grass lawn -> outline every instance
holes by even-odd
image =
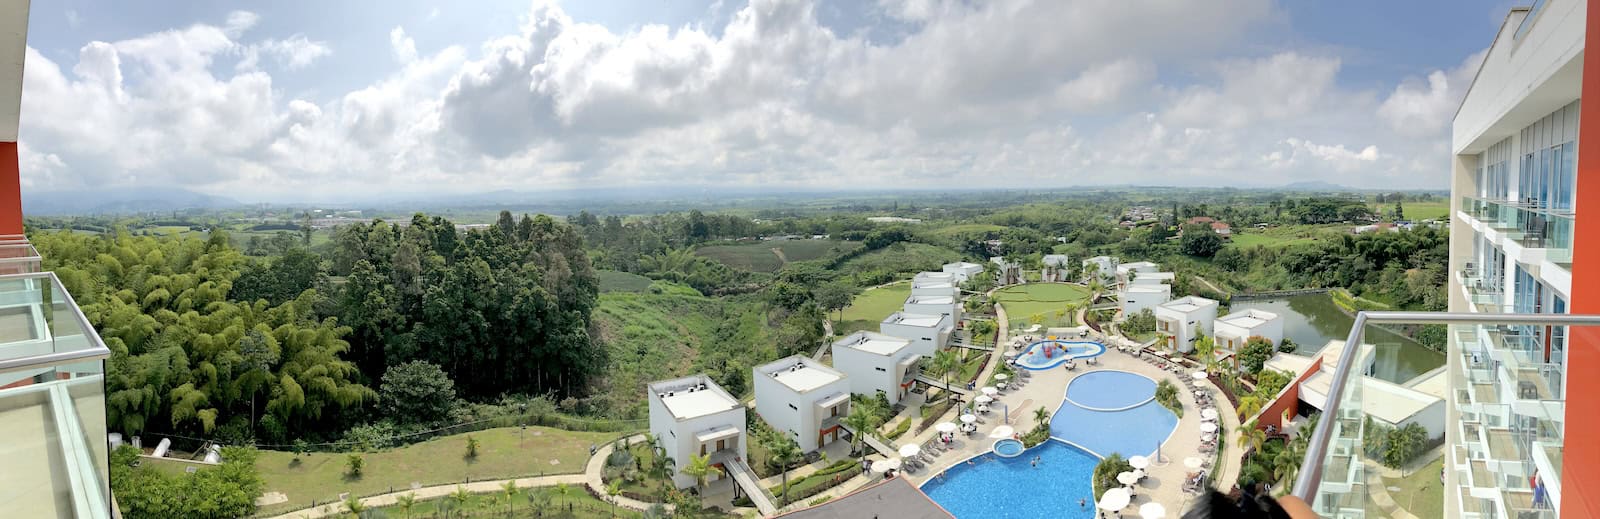
[[[519,441],[518,428],[501,428],[469,433],[480,442],[478,457],[465,458],[466,434],[447,436],[400,448],[363,454],[365,465],[362,478],[352,479],[345,476],[347,453],[312,453],[293,463],[294,455],[288,452],[262,450],[256,465],[265,482],[264,492],[281,492],[288,496],[288,502],[261,508],[265,515],[309,506],[312,500],[326,502],[337,499],[341,492],[363,495],[410,487],[413,482],[426,486],[464,481],[468,477],[477,480],[582,472],[592,444],[602,444],[624,434],[575,432],[543,427],[529,427]]]
[[[597,274],[600,284],[600,292],[646,292],[653,281],[649,278],[626,272],[607,270],[598,270]]]
[[[1449,212],[1449,201],[1436,201],[1434,202],[1402,202],[1404,215],[1408,220],[1417,221],[1429,219],[1440,220],[1446,220]],[[1385,211],[1392,211],[1393,203],[1386,204]]]
[[[1089,295],[1088,289],[1077,285],[1054,283],[1038,283],[1007,287],[995,292],[994,300],[1003,306],[1013,326],[1029,326],[1032,322],[1031,317],[1040,314],[1043,318],[1042,324],[1046,327],[1075,326],[1074,316],[1070,313],[1057,317],[1057,313],[1065,310],[1067,304],[1081,305],[1087,302]]]
[[[987,353],[975,350],[962,349],[965,355],[957,376],[951,379],[952,384],[964,384],[975,376],[983,366],[989,354]]]
[[[833,253],[847,252],[861,247],[862,243],[836,240],[803,240],[785,240],[723,245],[708,245],[696,249],[696,254],[725,264],[733,268],[754,272],[775,272],[789,262],[806,261],[821,258]]]
[[[843,336],[861,330],[877,331],[882,320],[897,311],[903,309],[905,299],[910,295],[911,283],[899,283],[883,287],[869,289],[856,296],[851,305],[842,311],[842,319],[835,322],[834,331],[837,336]]]
[[[1406,477],[1397,479],[1383,478],[1383,484],[1391,489],[1389,493],[1398,505],[1420,518],[1443,518],[1443,493],[1439,478],[1444,458],[1440,457]],[[1399,491],[1391,490],[1398,487]]]
[[[1349,226],[1339,225],[1314,226],[1310,225],[1285,225],[1265,229],[1245,228],[1235,228],[1230,243],[1232,247],[1245,248],[1258,246],[1277,247],[1301,244],[1314,243],[1320,240],[1323,233],[1329,230],[1346,229]]]
[[[379,508],[389,517],[434,517],[439,514],[452,513],[465,514],[475,517],[502,517],[509,511],[520,517],[533,517],[527,514],[529,510],[537,510],[537,517],[564,519],[597,519],[614,517],[631,518],[641,517],[640,513],[616,506],[613,516],[613,505],[595,498],[580,486],[569,486],[565,494],[558,496],[556,487],[540,487],[520,490],[508,503],[504,494],[473,494],[458,508],[449,497],[417,502],[408,513],[395,506]]]

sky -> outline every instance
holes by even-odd
[[[728,187],[791,190],[1037,188],[1120,184],[1263,187],[1316,180],[1363,188],[1447,189],[1450,120],[1512,2],[1494,1],[1050,0],[640,0],[419,2],[228,2],[67,0],[32,4],[19,146],[24,187],[43,191],[169,185],[254,202],[585,188]]]

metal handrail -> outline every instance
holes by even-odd
[[[1582,326],[1600,326],[1600,315],[1548,314],[1492,314],[1457,312],[1363,311],[1357,314],[1331,382],[1323,411],[1325,415],[1339,409],[1343,395],[1345,384],[1349,378],[1367,324],[1459,324],[1463,325],[1484,324],[1504,324]],[[1312,504],[1321,482],[1325,457],[1336,420],[1325,418],[1319,421],[1310,439],[1292,494]]]
[[[76,321],[91,346],[85,349],[63,352],[59,352],[8,359],[0,359],[0,373],[19,371],[34,368],[105,359],[111,355],[111,351],[105,344],[95,328],[89,322],[71,295],[53,272],[41,272],[4,275],[0,275],[0,282],[28,279],[48,279],[54,291],[53,297],[58,297],[71,308],[71,318]]]

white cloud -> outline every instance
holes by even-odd
[[[1377,115],[1383,119],[1396,131],[1413,136],[1435,134],[1445,128],[1451,121],[1487,52],[1486,49],[1468,57],[1454,69],[1430,71],[1425,81],[1412,79],[1400,84],[1378,109]]]
[[[79,27],[82,21],[79,13],[75,10],[70,9],[64,12],[69,28],[70,27],[75,29]]]
[[[751,0],[718,29],[646,25],[619,32],[571,18],[555,4],[535,2],[517,33],[423,54],[402,26],[390,30],[387,50],[397,62],[393,71],[348,92],[288,95],[274,84],[273,73],[307,67],[330,54],[327,44],[304,36],[245,38],[260,18],[239,10],[218,25],[200,24],[114,42],[91,42],[67,65],[29,48],[23,128],[37,171],[23,168],[30,183],[54,187],[141,181],[277,199],[319,192],[371,195],[372,187],[429,192],[635,184],[745,184],[769,186],[903,187],[946,178],[958,185],[1058,185],[1116,183],[1271,185],[1308,178],[1380,185],[1444,178],[1448,167],[1439,132],[1401,131],[1392,121],[1433,120],[1433,87],[1402,86],[1385,101],[1373,92],[1340,86],[1341,58],[1289,49],[1239,56],[1240,34],[1279,18],[1267,0],[1227,0],[1224,5],[1136,0],[1105,2],[883,0],[882,14],[915,25],[905,37],[889,43],[836,33],[819,22],[809,0]]]

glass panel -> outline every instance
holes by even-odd
[[[32,273],[40,272],[41,264],[41,258],[32,245],[24,241],[20,243],[8,243],[0,242],[0,275]]]
[[[85,350],[104,347],[97,336],[88,328],[82,315],[52,274],[45,273],[0,277],[0,360],[15,359],[43,354]]]

